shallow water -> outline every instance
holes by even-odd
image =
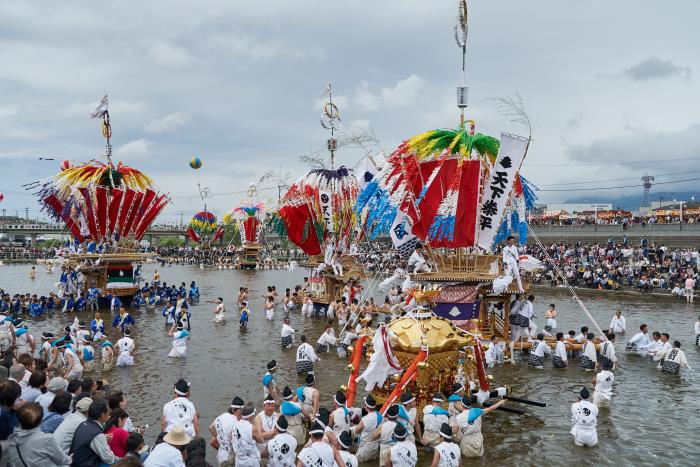
[[[700,372],[700,353],[693,343],[693,324],[700,310],[682,303],[639,297],[584,298],[583,302],[603,329],[607,327],[616,307],[621,307],[627,319],[628,333],[618,341],[617,348],[622,368],[616,371],[615,393],[611,409],[601,411],[598,421],[599,446],[592,448],[575,448],[570,433],[570,405],[583,385],[590,387],[593,376],[574,367],[564,370],[533,370],[522,364],[518,366],[504,365],[491,370],[496,385],[512,385],[514,395],[547,402],[547,408],[513,405],[526,410],[524,416],[493,412],[484,421],[485,457],[469,464],[530,465],[606,464],[629,465],[698,465],[700,450],[697,441],[700,430],[700,393],[696,371],[682,378],[661,374],[650,362],[624,353],[624,342],[633,335],[641,322],[649,323],[649,329],[671,333],[671,340],[680,339],[691,367]],[[225,409],[236,394],[260,408],[262,400],[261,380],[268,360],[275,358],[279,363],[277,379],[282,388],[286,383],[293,388],[303,383],[294,372],[294,350],[283,350],[279,344],[282,313],[278,312],[272,322],[265,320],[262,295],[267,285],[275,285],[280,295],[303,279],[304,271],[244,271],[201,269],[193,266],[174,266],[161,269],[162,279],[169,283],[197,281],[202,295],[201,303],[192,307],[192,334],[189,341],[187,358],[178,360],[166,358],[172,343],[166,333],[164,319],[158,312],[134,313],[138,324],[132,329],[137,348],[135,367],[113,370],[97,377],[108,380],[112,386],[127,391],[129,411],[135,423],[152,425],[146,440],[152,442],[159,430],[159,422],[163,404],[171,398],[171,387],[180,376],[192,382],[192,399],[201,416],[201,431],[208,440],[207,426]],[[576,303],[561,289],[537,293],[535,305],[538,326],[544,326],[543,316],[547,304],[556,303],[559,311],[558,328],[563,332],[590,324]],[[11,293],[31,293],[46,294],[59,275],[47,275],[40,265],[36,281],[29,281],[29,265],[0,266],[0,287]],[[331,407],[333,394],[347,379],[346,363],[331,353],[323,356],[316,373],[323,406]],[[239,331],[234,301],[240,285],[250,288],[251,315],[248,332]],[[313,343],[322,331],[324,320],[303,318],[292,313],[292,324],[299,335],[305,332]],[[59,316],[29,322],[30,331],[37,338],[43,330],[57,331],[72,320],[74,316]],[[223,296],[228,309],[229,324],[216,326],[212,323],[214,306],[203,302]],[[150,279],[154,266],[144,267],[144,277]],[[430,465],[430,457],[423,456],[421,465]],[[85,314],[81,319],[90,321],[93,315]],[[213,452],[208,457],[210,462],[216,461]],[[113,342],[118,338],[109,330]]]

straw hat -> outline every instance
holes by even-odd
[[[163,441],[171,445],[176,446],[181,446],[186,445],[190,443],[191,439],[186,433],[183,427],[179,425],[175,425],[169,433],[164,436]]]

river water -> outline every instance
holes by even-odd
[[[693,324],[700,310],[681,302],[640,297],[618,297],[606,295],[604,299],[586,298],[582,299],[602,328],[606,328],[616,308],[621,307],[627,319],[628,334],[618,341],[617,348],[622,368],[616,371],[615,393],[611,410],[601,410],[598,420],[599,446],[592,448],[575,447],[570,433],[570,408],[582,386],[590,387],[593,374],[584,372],[575,366],[563,371],[529,369],[526,365],[502,365],[491,370],[495,384],[513,386],[513,395],[547,402],[547,408],[513,405],[527,410],[523,416],[494,411],[484,421],[485,457],[472,463],[487,465],[601,465],[699,465],[700,393],[699,389],[700,353],[693,343]],[[280,294],[302,281],[304,271],[245,271],[201,269],[193,266],[174,266],[161,269],[162,279],[169,283],[197,281],[201,292],[201,303],[192,307],[192,330],[186,359],[168,359],[172,339],[166,335],[164,319],[158,312],[134,312],[137,323],[132,329],[137,348],[136,363],[132,368],[116,369],[98,376],[128,394],[127,408],[136,424],[151,424],[146,440],[152,442],[157,434],[163,404],[171,398],[173,384],[180,376],[192,382],[192,399],[201,416],[202,433],[209,438],[206,428],[213,419],[225,410],[236,395],[261,407],[262,398],[261,381],[267,361],[274,358],[279,362],[277,379],[282,388],[286,383],[293,388],[303,383],[294,372],[294,350],[283,350],[279,343],[282,313],[278,312],[272,322],[265,320],[262,295],[267,285],[275,285]],[[650,362],[624,353],[624,342],[631,337],[642,322],[648,323],[650,330],[670,333],[672,340],[680,340],[691,365],[696,371],[683,376],[672,376],[659,373]],[[543,315],[547,304],[555,303],[559,311],[558,328],[564,332],[591,324],[565,290],[537,291],[535,306],[539,327],[544,325]],[[40,265],[36,281],[29,280],[29,265],[0,266],[0,287],[10,293],[31,293],[46,294],[59,275],[48,275]],[[331,407],[333,394],[347,379],[347,362],[330,353],[317,366],[317,384],[322,396],[322,406]],[[238,314],[233,304],[240,286],[250,288],[251,315],[248,332],[241,333],[237,325]],[[323,330],[323,319],[303,318],[297,313],[292,315],[292,324],[299,335],[305,332],[313,343]],[[59,316],[29,322],[31,332],[36,338],[45,330],[57,332],[74,317]],[[228,309],[229,324],[213,326],[213,305],[203,302],[223,296]],[[150,279],[155,267],[147,264],[143,277]],[[421,454],[421,465],[430,465],[430,458]],[[109,329],[112,342],[119,338]],[[213,452],[208,457],[210,462],[216,461]],[[82,319],[89,321],[93,316],[85,314]]]

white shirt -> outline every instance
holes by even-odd
[[[294,467],[295,465],[296,450],[297,444],[296,439],[288,433],[277,433],[268,443],[268,467]]]
[[[640,332],[633,336],[629,343],[635,345],[638,350],[646,350],[650,344],[650,340],[648,334]]]
[[[526,300],[523,304],[520,310],[519,314],[524,316],[529,319],[534,315],[534,308],[532,303],[528,300]]]
[[[395,444],[391,449],[391,457],[392,465],[406,467],[414,467],[417,462],[417,450],[414,443],[405,440]]]
[[[285,323],[284,322],[282,328],[281,333],[281,337],[294,336],[295,334],[295,330],[289,325]]]
[[[585,400],[573,404],[571,405],[573,427],[571,431],[577,441],[584,444],[596,444],[598,439],[596,429],[597,421],[598,407],[586,400]]]
[[[305,467],[333,467],[335,463],[333,451],[330,445],[324,442],[313,442],[312,444],[305,448],[299,453],[298,458]]]
[[[565,342],[561,341],[557,341],[554,353],[554,355],[558,356],[563,362],[567,363],[567,353],[566,346]]]
[[[417,264],[425,263],[426,261],[425,260],[418,251],[414,251],[409,258],[408,263],[409,267],[410,266]]]
[[[314,362],[320,359],[317,356],[314,349],[309,343],[303,343],[297,348],[296,359],[297,362],[302,361],[309,361]]]
[[[55,397],[56,394],[48,390],[46,393],[40,395],[33,401],[40,404],[44,410],[44,414],[47,414],[49,411],[49,407]]]
[[[134,346],[134,342],[132,338],[126,336],[121,338],[117,341],[116,346],[118,348],[120,353],[123,352],[130,352],[132,351]]]
[[[547,344],[543,342],[538,340],[533,340],[532,345],[530,353],[538,357],[544,357],[545,354],[551,354],[551,349]]]
[[[515,263],[516,265],[519,257],[519,253],[517,248],[514,244],[510,246],[505,246],[502,251],[502,259],[504,263]]]
[[[144,463],[144,467],[185,467],[181,452],[176,448],[164,442],[162,442],[153,449]]]
[[[700,334],[700,321],[696,321],[698,322],[695,322],[694,327],[695,331],[695,335],[696,335]]]
[[[610,326],[611,330],[615,333],[620,332],[624,332],[626,328],[626,320],[624,316],[619,316],[621,317],[614,316],[612,319]]]
[[[347,467],[357,467],[358,465],[358,460],[356,456],[348,451],[340,450],[339,453],[340,456],[343,460],[346,466]],[[336,467],[339,465],[336,463],[334,463],[334,466]]]
[[[163,408],[163,415],[166,421],[166,425],[165,432],[170,432],[175,425],[183,426],[187,434],[191,437],[195,437],[194,420],[196,412],[194,405],[190,400],[185,397],[178,397],[166,403]]]
[[[665,357],[672,349],[673,348],[670,342],[666,341],[665,343],[660,343],[660,346],[654,357],[654,361],[659,361]]]
[[[230,441],[230,435],[236,420],[235,416],[227,412],[217,417],[214,421],[214,425],[217,435],[217,440],[219,444],[219,448],[217,454],[217,461],[220,463],[227,460],[230,454],[233,450]]]
[[[597,374],[596,379],[595,392],[597,393],[605,399],[610,400],[612,396],[612,390],[614,379],[614,375],[611,371],[604,370]]]
[[[440,455],[438,467],[458,467],[460,461],[461,453],[460,449],[458,445],[452,442],[447,442],[443,441],[434,448],[438,451]]]

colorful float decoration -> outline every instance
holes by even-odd
[[[223,226],[218,224],[216,215],[205,209],[194,214],[192,218],[188,224],[187,233],[191,240],[203,246],[208,247],[222,237],[224,233]]]
[[[123,279],[133,277],[133,264],[144,261],[149,255],[138,253],[140,241],[170,200],[169,194],[160,193],[146,174],[121,162],[112,163],[111,128],[109,120],[108,99],[106,94],[91,117],[102,119],[102,133],[106,140],[105,161],[93,161],[82,163],[63,161],[57,174],[50,178],[28,185],[28,189],[34,191],[45,212],[54,219],[64,223],[72,238],[63,252],[68,267],[82,271],[86,278],[83,284],[85,289],[93,286],[129,298],[139,286],[132,281]]]
[[[440,129],[427,131],[407,139],[390,155],[377,175],[359,194],[355,213],[365,217],[364,229],[371,240],[387,233],[401,255],[408,260],[419,244],[423,247],[425,266],[408,271],[411,280],[425,288],[440,288],[440,292],[431,307],[438,316],[452,320],[455,325],[465,328],[472,328],[485,337],[495,336],[506,340],[509,332],[509,309],[512,297],[519,290],[514,281],[508,281],[494,292],[494,281],[506,278],[500,256],[492,253],[508,235],[519,236],[523,242],[527,232],[526,211],[534,205],[534,189],[519,173],[531,138],[504,133],[498,138],[477,132],[475,122],[464,118],[468,95],[464,80],[467,23],[466,2],[461,1],[456,38],[462,53],[462,83],[457,89],[460,124],[454,129]],[[523,289],[530,287],[527,279],[523,279]]]
[[[301,265],[311,269],[310,280],[313,300],[318,311],[324,311],[330,302],[336,298],[347,282],[364,278],[364,270],[351,253],[356,236],[357,217],[354,208],[357,200],[359,185],[352,169],[342,166],[335,168],[334,161],[337,142],[333,133],[341,127],[340,113],[337,106],[333,103],[330,83],[328,87],[328,102],[324,105],[321,117],[321,125],[330,131],[331,135],[327,142],[327,147],[330,153],[330,168],[320,168],[311,170],[290,187],[282,198],[274,220],[278,233],[287,238],[309,256],[309,261]]]
[[[263,248],[260,242],[262,233],[263,221],[266,212],[264,203],[261,201],[256,202],[257,189],[255,184],[251,184],[248,191],[249,200],[240,204],[224,217],[224,223],[229,224],[233,222],[240,234],[241,244],[239,251],[238,267],[241,269],[257,269],[260,258],[260,250]]]

